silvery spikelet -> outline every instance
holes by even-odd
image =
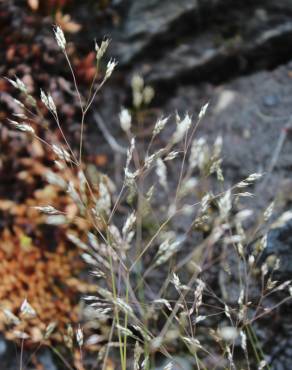
[[[143,78],[139,75],[138,74],[134,74],[131,81],[131,85],[133,90],[142,90],[144,86],[144,82]]]
[[[176,158],[177,158],[177,157],[179,154],[179,152],[175,151],[173,151],[169,153],[164,159],[164,161],[170,161]]]
[[[41,95],[40,93],[41,100],[45,106],[49,109],[49,104],[48,99],[44,91],[41,89]]]
[[[145,86],[144,90],[143,91],[143,99],[145,104],[147,105],[151,102],[154,97],[155,93],[154,89],[150,86]]]
[[[34,133],[35,135],[35,132],[33,128],[29,125],[25,123],[18,123],[17,121],[9,120],[10,124],[14,126],[17,129],[23,132],[26,132],[33,135]]]
[[[172,140],[174,144],[175,144],[181,141],[186,133],[190,127],[192,122],[191,119],[191,117],[187,114],[186,114],[183,120],[178,122],[177,125],[176,130],[173,135]]]
[[[160,133],[164,128],[169,118],[167,117],[165,118],[160,118],[156,123],[153,130],[153,137],[154,137]]]
[[[83,342],[83,332],[80,326],[79,326],[76,332],[76,340],[80,348],[81,346],[82,348]]]
[[[131,81],[131,85],[133,93],[133,104],[135,108],[139,108],[141,105],[143,101],[143,94],[144,82],[143,78],[139,75],[138,74],[134,74]]]
[[[51,95],[49,93],[48,96],[48,104],[49,110],[55,114],[57,113],[57,110],[55,104]]]
[[[66,181],[60,176],[55,173],[56,172],[50,171],[46,171],[45,175],[44,176],[46,180],[49,184],[57,186],[63,189],[66,189],[67,185]]]
[[[166,166],[161,158],[158,158],[156,164],[157,164],[156,171],[157,176],[160,184],[166,191],[168,187],[167,180],[167,170]]]
[[[119,115],[120,123],[121,127],[124,132],[129,132],[131,128],[131,126],[132,118],[130,113],[128,109],[123,108],[120,113]]]
[[[59,211],[52,206],[48,205],[49,206],[37,206],[33,208],[37,210],[42,213],[50,215],[55,215],[60,214],[60,211]]]
[[[122,229],[122,232],[124,239],[127,235],[132,229],[136,221],[136,216],[134,212],[132,212],[127,218],[125,223]]]
[[[111,75],[113,71],[117,64],[118,63],[114,60],[112,59],[108,62],[105,75],[105,79],[108,79]]]
[[[19,318],[9,310],[7,309],[3,309],[3,312],[5,316],[8,321],[8,323],[10,323],[14,325],[19,325],[21,322]]]
[[[100,182],[99,187],[99,197],[96,201],[96,205],[95,207],[98,214],[102,213],[103,212],[109,213],[111,205],[111,197],[108,189],[104,182]]]
[[[28,90],[26,86],[19,78],[15,77],[15,81],[11,80],[13,79],[6,78],[6,79],[11,85],[25,94],[29,93],[28,92]]]
[[[207,109],[209,105],[209,103],[206,103],[201,109],[198,116],[199,118],[200,119],[201,119],[205,116]]]
[[[53,152],[59,157],[59,159],[69,162],[71,158],[70,154],[63,148],[60,147],[54,144],[53,143],[52,148]]]
[[[219,208],[220,212],[222,218],[227,217],[232,208],[231,195],[231,191],[229,190],[225,192],[225,193],[218,201]]]
[[[60,48],[64,51],[66,46],[66,40],[64,34],[62,30],[59,26],[56,26],[54,29],[55,38],[57,43]]]
[[[30,317],[34,317],[36,316],[36,312],[33,308],[28,302],[27,299],[25,299],[22,304],[20,308],[20,311],[23,316]]]
[[[243,188],[249,186],[254,182],[260,179],[263,175],[264,174],[258,173],[254,173],[250,175],[246,178],[246,179],[240,182],[235,186],[238,188]]]
[[[107,39],[106,39],[101,42],[100,46],[96,43],[95,42],[96,59],[99,62],[104,55],[107,49],[109,44],[109,40]]]
[[[135,147],[135,140],[134,136],[131,140],[130,147],[127,152],[126,167],[126,169],[128,169],[131,161],[132,159],[133,154]]]

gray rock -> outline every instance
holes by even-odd
[[[259,72],[249,76],[239,78],[231,82],[215,87],[205,84],[197,86],[180,87],[174,97],[169,101],[164,110],[166,114],[173,114],[178,108],[180,115],[189,110],[195,118],[203,104],[210,100],[209,109],[196,134],[197,138],[201,136],[206,138],[212,144],[218,135],[223,135],[223,171],[227,184],[231,185],[255,172],[268,172],[283,128],[287,125],[291,112],[291,105],[288,97],[292,94],[292,88],[290,80],[287,76],[291,68],[289,64],[278,68],[272,72]],[[292,192],[291,182],[283,193],[281,189],[285,181],[291,178],[292,154],[291,136],[287,135],[274,167],[263,189],[261,180],[254,190],[256,197],[252,200],[253,204],[257,203],[263,207],[267,207],[267,203],[279,195],[282,205],[290,201]],[[264,101],[265,97],[270,95],[277,96],[277,104],[267,107]],[[169,136],[168,127],[163,134],[166,141]]]
[[[1,335],[0,338],[0,358],[6,353],[7,349],[7,344],[5,340]]]
[[[280,0],[276,2],[272,0],[247,2],[222,0],[129,0],[116,4],[116,10],[121,20],[117,26],[108,25],[104,28],[100,28],[100,32],[110,36],[112,40],[112,49],[111,54],[115,55],[121,65],[131,66],[133,62],[140,61],[140,65],[134,65],[149,81],[159,86],[159,82],[164,82],[168,84],[178,84],[183,80],[190,83],[206,80],[213,82],[218,82],[247,71],[259,68],[272,67],[283,60],[288,60],[290,52],[286,45],[291,44],[292,36],[292,3],[287,0]]]
[[[49,349],[45,349],[45,350],[41,352],[38,356],[39,362],[43,365],[44,369],[49,370],[58,370],[57,366],[55,364],[51,353]]]
[[[291,279],[292,273],[292,219],[282,225],[271,229],[268,234],[266,247],[263,253],[263,258],[267,258],[268,256],[273,255],[280,259],[280,266],[279,270],[274,273],[276,279],[280,280],[284,280]]]
[[[272,107],[276,106],[279,102],[279,98],[276,95],[273,94],[265,96],[263,100],[263,104],[267,107]]]
[[[174,23],[178,23],[183,17],[195,11],[198,6],[198,0],[140,0],[138,1],[130,1],[128,5],[126,5],[127,9],[126,14],[123,16],[121,25],[115,34],[113,35],[118,37],[113,39],[113,41],[118,40],[118,55],[120,63],[127,63],[131,61],[139,54],[151,44],[155,43],[155,39],[164,35],[173,35],[172,27]]]
[[[259,18],[255,10],[252,15],[249,10],[242,13],[242,18],[249,17],[243,23],[243,18],[238,20],[234,19],[234,28],[240,30],[228,36],[224,36],[224,27],[230,24],[230,17],[232,18],[233,12],[226,10],[226,19],[213,30],[211,25],[205,30],[198,32],[190,31],[188,35],[178,42],[174,40],[174,44],[179,44],[169,50],[165,47],[160,58],[156,58],[147,68],[146,76],[149,82],[155,83],[162,82],[166,82],[170,84],[178,83],[183,80],[189,83],[193,83],[205,80],[216,82],[239,74],[254,68],[268,67],[277,63],[278,58],[287,54],[284,47],[285,42],[292,40],[292,20],[289,19],[283,22],[283,18],[275,19],[269,17],[265,19]],[[275,54],[275,46],[278,50]],[[262,59],[265,54],[265,60]]]

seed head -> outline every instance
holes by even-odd
[[[174,132],[172,140],[174,144],[175,144],[181,141],[186,133],[190,127],[192,122],[191,119],[191,118],[187,113],[182,121],[178,121],[177,127],[175,132]]]
[[[28,302],[27,299],[25,299],[22,304],[20,309],[21,313],[24,317],[34,317],[36,316],[36,312],[33,308]]]
[[[106,39],[101,42],[100,47],[95,41],[96,58],[97,62],[99,62],[101,60],[105,53],[107,49],[109,44],[109,40],[107,39]]]
[[[11,85],[25,94],[29,93],[28,92],[28,90],[25,84],[17,77],[15,77],[15,81],[11,79],[7,78],[6,79]]]
[[[15,325],[19,325],[21,321],[20,321],[18,317],[11,312],[11,311],[7,309],[3,309],[3,312],[9,323]]]
[[[131,85],[133,90],[136,91],[140,91],[142,90],[144,86],[144,82],[143,78],[139,75],[138,74],[134,74],[131,81]]]
[[[55,322],[53,322],[49,324],[46,328],[45,335],[44,333],[44,337],[45,341],[47,339],[49,339],[49,338],[55,329],[57,325],[57,323]]]
[[[51,215],[55,215],[60,214],[60,211],[59,211],[52,206],[48,205],[49,206],[40,206],[32,207],[35,209],[45,214]]]
[[[156,173],[160,184],[166,191],[168,187],[167,180],[167,170],[166,166],[161,158],[158,158],[157,161]]]
[[[164,128],[169,118],[167,117],[165,118],[160,118],[156,123],[154,127],[153,133],[153,137],[154,137],[160,133]]]
[[[136,221],[136,216],[134,212],[128,216],[128,217],[123,227],[122,232],[124,239],[127,235],[132,229]]]
[[[126,167],[127,171],[128,169],[133,156],[133,154],[135,147],[135,140],[134,136],[131,140],[130,146],[127,152]]]
[[[150,86],[145,86],[144,90],[143,91],[143,98],[144,102],[146,105],[150,103],[154,97],[155,93],[154,89]]]
[[[58,45],[61,49],[62,50],[64,51],[66,46],[66,40],[64,34],[62,30],[59,26],[56,26],[54,29],[55,38]]]
[[[200,119],[201,119],[205,116],[209,103],[206,103],[201,109],[198,116],[199,118]]]
[[[113,71],[117,64],[117,62],[113,59],[112,59],[108,62],[106,71],[105,75],[105,79],[108,79],[111,75]]]
[[[29,125],[25,123],[19,123],[15,121],[11,120],[9,120],[10,124],[14,126],[17,129],[23,132],[26,132],[30,134],[35,134],[35,132],[33,128]]]
[[[82,348],[83,342],[83,332],[80,326],[80,324],[76,332],[76,340],[80,348],[81,346]]]
[[[177,274],[173,273],[171,281],[174,285],[177,291],[178,290],[179,292],[181,285],[181,283],[179,278]]]
[[[164,159],[164,161],[170,161],[176,158],[179,154],[179,152],[175,151],[173,151],[169,153]]]
[[[235,340],[238,336],[238,331],[235,327],[229,326],[225,326],[218,329],[218,333],[221,338],[227,342],[230,342]]]
[[[65,149],[58,146],[54,144],[52,145],[52,149],[54,152],[59,158],[59,159],[69,162],[71,158],[70,155]]]
[[[241,341],[241,346],[244,351],[248,350],[247,349],[247,341],[246,334],[242,331],[240,331]]]
[[[44,91],[42,89],[40,90],[41,92],[40,97],[41,95],[41,100],[46,107],[49,108],[49,104],[48,99]]]
[[[123,131],[128,132],[129,132],[131,128],[131,124],[132,118],[130,113],[128,109],[123,108],[119,116],[120,120],[120,124]]]

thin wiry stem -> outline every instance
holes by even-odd
[[[24,343],[24,339],[22,339],[21,344],[20,360],[20,370],[23,370],[23,359]]]
[[[81,95],[79,91],[79,90],[76,79],[74,71],[71,63],[67,53],[65,49],[64,51],[64,54],[70,70],[73,80],[76,92],[78,96],[80,107],[80,108],[83,113],[83,105]]]
[[[70,370],[74,370],[74,369],[65,358],[54,346],[50,345],[49,346],[49,347],[60,359],[66,367],[66,368]]]
[[[108,339],[106,347],[106,351],[103,362],[102,369],[100,370],[106,370],[108,363],[107,365],[107,360],[109,355],[110,345],[111,340],[112,342],[113,333],[114,335],[115,323],[115,318],[114,318],[112,323],[111,328]]]
[[[183,177],[185,163],[186,161],[186,157],[190,146],[192,142],[194,136],[201,121],[201,117],[200,119],[199,117],[193,129],[189,138],[188,137],[186,133],[185,140],[184,146],[185,145],[183,158],[180,172],[179,179],[176,192],[175,199],[175,204],[176,204]]]

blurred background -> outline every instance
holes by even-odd
[[[220,134],[223,138],[223,168],[227,184],[231,184],[255,172],[266,172],[266,181],[255,189],[257,196],[251,203],[258,208],[266,205],[276,196],[279,200],[279,212],[290,209],[292,198],[292,115],[292,2],[287,0],[57,0],[0,0],[0,76],[9,78],[20,77],[28,86],[30,94],[39,100],[39,89],[50,91],[58,107],[63,128],[73,147],[78,148],[80,114],[68,67],[54,40],[52,25],[61,25],[68,43],[68,50],[80,89],[86,96],[95,73],[94,39],[99,43],[106,37],[112,40],[106,58],[115,58],[118,64],[113,76],[98,95],[86,119],[85,126],[84,154],[93,178],[99,176],[100,172],[108,174],[117,185],[121,182],[120,168],[124,155],[112,147],[108,134],[121,146],[126,145],[127,139],[121,129],[118,116],[122,106],[134,110],[138,137],[147,139],[153,123],[159,116],[187,112],[197,114],[204,103],[210,102],[210,109],[199,130],[199,135],[205,135],[211,142]],[[19,106],[10,96],[18,96],[6,79],[0,78],[0,303],[15,311],[26,297],[41,314],[22,330],[28,330],[35,344],[41,337],[40,328],[44,329],[54,317],[65,330],[68,323],[79,323],[81,307],[78,298],[83,293],[94,289],[92,282],[80,280],[84,266],[77,251],[66,241],[65,234],[71,226],[44,225],[43,218],[32,208],[41,202],[59,204],[71,214],[75,230],[85,231],[87,226],[75,220],[76,210],[67,195],[58,191],[54,184],[45,185],[44,177],[53,160],[52,154],[36,141],[28,141],[22,136],[9,130],[6,120],[12,114],[19,114]],[[263,339],[273,335],[277,345],[270,349],[273,369],[288,369],[292,367],[291,336],[292,327],[289,318],[279,315],[271,327],[258,333]],[[14,346],[9,340],[18,340],[0,316],[0,366],[2,370],[18,368]],[[35,355],[35,368],[52,370],[64,368],[57,366],[51,353],[46,350]],[[146,90],[141,102],[133,100],[136,76],[142,76]],[[292,262],[292,251],[283,248],[276,253],[283,254],[285,259]],[[292,263],[286,263],[282,272],[284,277],[291,276]],[[56,127],[51,126],[53,133],[60,140]],[[47,136],[45,128],[41,128],[42,135]],[[54,341],[62,340],[56,333]],[[80,360],[76,352],[75,364]]]

